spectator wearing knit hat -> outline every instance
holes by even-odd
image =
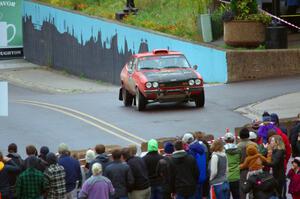
[[[143,157],[143,159],[146,165],[148,171],[148,175],[150,183],[151,189],[151,199],[161,199],[162,197],[162,179],[161,177],[156,171],[158,163],[163,157],[163,156],[158,153],[158,142],[154,139],[152,139],[148,141],[148,150],[147,154]]]
[[[163,159],[160,159],[158,163],[156,171],[159,176],[161,176],[162,180],[163,199],[171,199],[171,177],[170,179],[171,174],[170,167],[172,153],[174,152],[174,147],[173,143],[170,142],[166,142],[164,145],[164,152]]]
[[[66,194],[65,179],[66,174],[65,173],[64,167],[58,164],[56,155],[53,153],[49,152],[46,156],[46,160],[49,166],[45,171],[44,174],[46,197],[48,199],[65,199]]]
[[[239,150],[241,151],[241,155],[240,164],[241,164],[245,161],[246,155],[247,157],[246,150],[247,146],[252,145],[256,146],[257,148],[257,144],[249,140],[249,130],[246,128],[244,128],[240,130],[239,135],[240,139],[240,143],[237,145]],[[247,176],[248,170],[246,169],[240,171],[240,187],[242,187],[247,178]],[[244,192],[240,191],[240,197],[241,199],[245,199],[246,198],[246,194]]]
[[[240,150],[234,142],[235,142],[235,138],[233,134],[229,132],[225,134],[224,139],[225,143],[226,143],[224,147],[228,162],[228,178],[230,190],[233,199],[239,199],[240,197],[239,189],[240,189],[239,183],[240,179],[240,171],[239,167],[241,156],[241,152]]]
[[[46,155],[50,152],[48,147],[46,146],[42,146],[40,149],[40,151],[39,158],[45,161],[46,161]]]
[[[65,178],[66,184],[66,190],[67,194],[66,195],[66,199],[71,199],[77,195],[77,189],[76,185],[79,184],[81,184],[82,180],[81,170],[79,161],[70,156],[70,152],[68,147],[66,144],[62,143],[61,143],[58,148],[58,151],[60,156],[58,161],[59,165],[63,166],[65,170],[66,174]]]

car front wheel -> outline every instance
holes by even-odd
[[[140,92],[138,88],[136,88],[136,92],[135,99],[136,109],[139,111],[141,111],[145,109],[146,105],[146,100],[142,93]]]
[[[125,106],[127,107],[132,106],[133,100],[133,96],[124,88],[122,88],[122,93],[124,107]]]
[[[199,94],[200,95],[195,96],[195,104],[197,108],[204,107],[205,101],[205,96],[204,91]]]

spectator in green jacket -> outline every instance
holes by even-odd
[[[44,184],[44,176],[42,172],[36,169],[36,165],[38,164],[38,159],[34,156],[29,156],[26,163],[27,163],[26,167],[27,169],[21,174],[17,180],[16,188],[17,192],[18,199],[28,199],[30,198],[39,199],[43,198]]]
[[[239,199],[240,197],[240,191],[239,193],[240,185],[239,187],[240,181],[240,171],[239,167],[241,156],[241,152],[240,150],[234,142],[235,142],[235,138],[233,134],[229,132],[225,134],[225,142],[226,142],[225,146],[224,146],[228,162],[228,178],[230,189],[231,194],[233,199]]]

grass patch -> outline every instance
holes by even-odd
[[[235,47],[224,44],[222,45],[219,46],[219,47],[230,50],[264,50],[266,49],[265,45],[259,45],[258,47],[254,48],[239,47]]]
[[[138,15],[130,15],[123,20],[124,23],[169,34],[187,39],[188,40],[197,41],[201,42],[202,38],[197,29],[197,18],[199,11],[203,10],[203,6],[199,0],[138,0],[134,2],[139,10]],[[126,0],[39,0],[39,1],[72,10],[78,10],[89,15],[98,16],[110,19],[115,19],[115,12],[122,11],[126,3]]]

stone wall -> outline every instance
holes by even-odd
[[[234,50],[227,51],[227,58],[228,82],[234,82],[239,81],[259,79],[275,77],[279,77],[291,75],[295,75],[300,74],[300,49],[289,49],[285,50],[248,50],[238,51]]]

